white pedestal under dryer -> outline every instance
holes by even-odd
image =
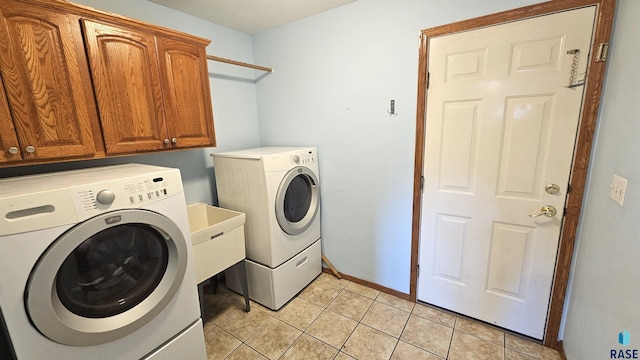
[[[265,147],[260,148],[213,154],[214,169],[219,202],[221,207],[246,213],[245,225],[247,258],[246,263],[250,298],[271,309],[278,310],[321,273],[320,195],[319,171],[317,151],[315,147]],[[238,277],[228,272],[227,286],[240,293],[240,285],[232,280]]]

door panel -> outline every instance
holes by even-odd
[[[541,195],[543,177],[546,163],[545,154],[548,153],[550,124],[555,97],[551,95],[539,95],[508,98],[506,99],[505,128],[502,144],[502,153],[499,167],[498,196],[504,196],[539,199]]]
[[[19,151],[12,155],[9,149],[13,147],[18,149],[20,148],[9,109],[1,77],[0,79],[0,162],[14,161],[21,160],[22,158]]]
[[[169,145],[163,141],[169,137],[166,130],[164,107],[162,97],[154,36],[140,32],[90,21],[83,20],[88,55],[96,93],[107,154],[157,150]]]
[[[440,191],[446,191],[473,193],[475,188],[478,146],[477,120],[479,101],[474,100],[444,103],[442,139],[440,179]]]
[[[175,141],[172,146],[180,147],[211,146],[215,145],[209,83],[207,73],[206,55],[202,46],[158,37],[158,49],[163,92],[167,117],[168,132]]]
[[[571,50],[579,49],[578,67],[584,73],[594,20],[595,6],[429,39],[429,64],[430,84],[427,96],[424,161],[423,165],[425,181],[422,204],[419,262],[422,270],[418,284],[418,299],[540,339],[544,332],[556,254],[582,97],[583,87],[568,87],[575,61]],[[546,204],[559,210],[556,216],[530,218]],[[543,189],[548,182],[558,184],[562,190],[556,194],[547,194]]]
[[[91,126],[91,119],[95,119],[95,109],[93,103],[93,93],[89,76],[86,67],[83,42],[77,19],[65,14],[29,5],[11,2],[3,5],[1,10],[0,37],[0,51],[3,55],[0,59],[0,69],[22,153],[25,159],[60,158],[75,156],[92,155],[95,151]],[[31,146],[33,151],[25,151],[26,146]]]
[[[464,280],[463,276],[464,271],[463,252],[465,248],[469,226],[470,219],[468,218],[438,214],[437,221],[436,246],[436,254],[434,275],[448,281],[464,286]],[[446,242],[440,241],[446,239]]]
[[[491,243],[490,264],[487,283],[487,290],[496,294],[514,298],[519,300],[526,301],[526,296],[525,292],[527,283],[529,266],[531,261],[529,252],[527,252],[527,245],[531,246],[531,242],[535,239],[535,228],[501,223],[494,223],[493,227]]]

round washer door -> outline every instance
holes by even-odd
[[[58,343],[77,346],[86,346],[106,343],[129,335],[156,317],[172,299],[180,286],[185,273],[188,255],[185,238],[177,225],[167,217],[148,210],[133,209],[115,211],[96,216],[73,227],[58,238],[42,255],[32,270],[25,292],[25,306],[32,323],[45,336]]]
[[[276,196],[276,218],[281,229],[288,234],[293,235],[297,235],[305,231],[313,222],[317,214],[319,207],[319,197],[320,193],[318,180],[315,174],[308,167],[300,166],[292,169],[285,175],[278,189]]]

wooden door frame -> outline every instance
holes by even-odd
[[[416,135],[414,171],[412,235],[410,282],[410,299],[415,302],[417,298],[417,273],[418,267],[422,192],[421,187],[423,172],[427,92],[428,46],[430,38],[466,31],[589,6],[597,5],[594,35],[592,40],[584,99],[582,105],[574,155],[569,183],[567,205],[562,226],[545,332],[543,340],[544,345],[557,349],[561,346],[558,338],[575,242],[575,238],[579,220],[589,165],[590,157],[605,73],[605,62],[597,62],[595,58],[596,44],[609,42],[615,7],[615,0],[554,0],[546,2],[423,30],[422,29],[419,53],[417,109],[416,120]]]

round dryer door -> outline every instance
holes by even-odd
[[[301,166],[292,169],[285,175],[278,189],[276,197],[276,217],[279,225],[284,232],[291,235],[296,235],[305,231],[312,223],[315,218],[319,208],[319,184],[316,175],[307,167]]]
[[[134,209],[114,211],[97,216],[73,227],[56,240],[41,257],[33,269],[25,293],[25,304],[31,321],[42,334],[54,341],[68,345],[85,346],[106,343],[130,334],[149,322],[163,310],[177,292],[185,273],[187,261],[187,251],[185,238],[176,224],[164,216],[151,211]]]

